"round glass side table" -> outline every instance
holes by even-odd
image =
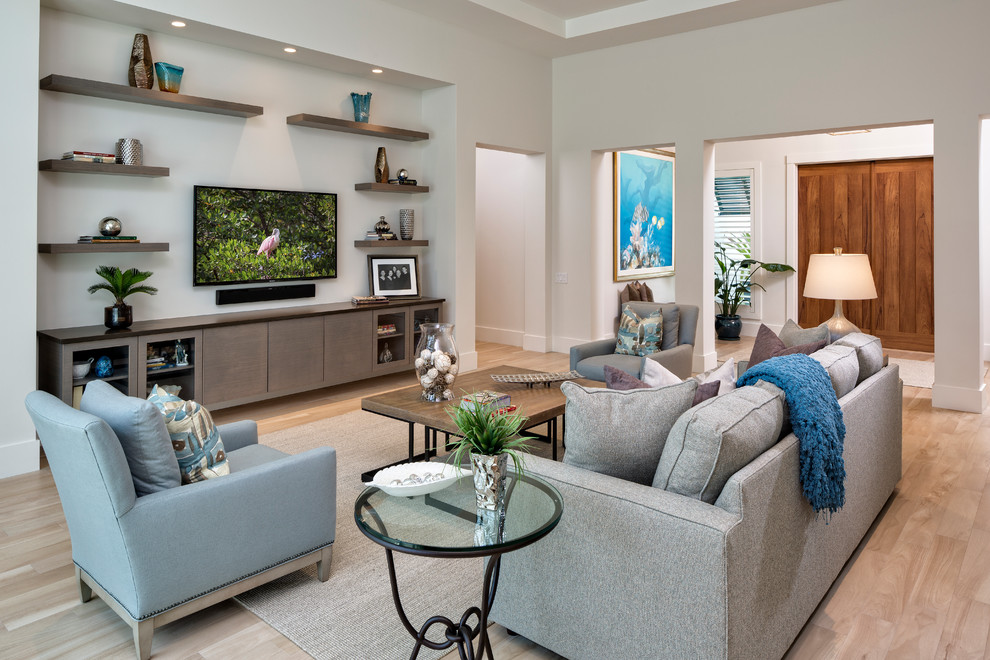
[[[477,508],[472,477],[469,473],[445,489],[424,495],[412,497],[390,496],[375,487],[367,487],[355,502],[355,519],[359,529],[369,538],[385,548],[393,599],[403,625],[416,642],[409,658],[414,660],[423,646],[439,651],[456,645],[462,658],[493,658],[487,631],[488,614],[495,599],[501,555],[534,543],[552,531],[559,521],[563,510],[562,498],[555,488],[537,476],[512,474],[508,478],[505,498],[494,512]],[[423,556],[453,558],[490,557],[484,575],[481,605],[468,608],[457,623],[444,616],[432,616],[417,630],[410,622],[403,609],[398,591],[393,555],[393,551]],[[435,642],[427,637],[430,628],[438,624],[444,626],[444,639]]]

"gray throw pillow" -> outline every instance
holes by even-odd
[[[168,431],[161,413],[153,404],[145,400],[126,396],[111,385],[101,380],[96,380],[87,384],[83,394],[80,406],[83,411],[101,418],[111,427],[120,442],[130,469],[137,497],[155,492],[181,486],[181,477],[179,467]]]
[[[791,347],[816,342],[822,340],[827,344],[829,343],[829,330],[826,322],[815,327],[804,329],[792,320],[788,319],[778,336],[787,348]]]
[[[813,352],[810,356],[819,362],[828,372],[836,397],[840,399],[855,388],[858,382],[860,368],[856,348],[849,346],[836,344],[832,344]]]
[[[859,364],[859,375],[857,384],[877,373],[883,367],[883,349],[879,338],[865,333],[854,332],[837,340],[834,344],[842,346],[850,346],[855,348]]]
[[[776,443],[780,435],[783,419],[784,393],[760,387],[746,386],[709,400],[683,414],[674,425],[665,444],[652,484],[656,487],[710,503],[715,502],[725,484],[732,475]]]
[[[651,484],[668,433],[678,417],[692,405],[698,382],[690,380],[667,387],[623,391],[600,388],[590,388],[571,382],[562,383],[561,390],[566,396],[565,454],[562,462],[577,467],[646,485]]]

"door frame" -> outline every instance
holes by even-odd
[[[786,212],[785,221],[786,243],[786,263],[796,264],[798,259],[798,165],[835,163],[934,157],[933,145],[916,144],[909,145],[829,152],[787,154],[786,159]],[[797,319],[800,292],[797,285],[796,277],[785,278],[785,318]]]

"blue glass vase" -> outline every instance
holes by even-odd
[[[184,71],[184,67],[163,62],[156,62],[154,66],[158,81],[159,90],[172,93],[178,93],[180,86],[182,76]]]
[[[371,92],[363,94],[352,92],[351,95],[354,111],[354,120],[357,122],[367,123],[369,121]]]

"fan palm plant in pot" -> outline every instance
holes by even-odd
[[[104,281],[91,285],[87,291],[92,294],[102,290],[107,291],[114,297],[114,305],[105,308],[104,322],[107,328],[118,329],[129,327],[133,322],[132,307],[124,302],[125,298],[136,293],[146,293],[152,295],[157,294],[157,288],[141,283],[148,279],[153,273],[148,271],[140,271],[136,268],[132,268],[122,271],[119,267],[101,265],[96,268],[96,272]]]
[[[452,442],[453,446],[449,460],[459,466],[467,453],[471,458],[478,508],[495,510],[504,497],[508,458],[512,459],[516,471],[521,474],[523,470],[523,452],[529,451],[526,442],[532,438],[519,436],[520,429],[529,418],[517,413],[507,412],[479,402],[476,395],[470,395],[464,406],[449,406],[447,412],[459,430],[461,437]]]
[[[723,242],[715,241],[715,259],[717,270],[714,282],[715,295],[720,313],[716,314],[715,328],[719,339],[738,341],[741,329],[741,320],[737,312],[740,305],[748,300],[754,286],[766,290],[761,284],[752,279],[761,269],[772,273],[793,272],[794,268],[786,264],[760,261],[752,258],[749,234],[739,237],[729,237]]]

